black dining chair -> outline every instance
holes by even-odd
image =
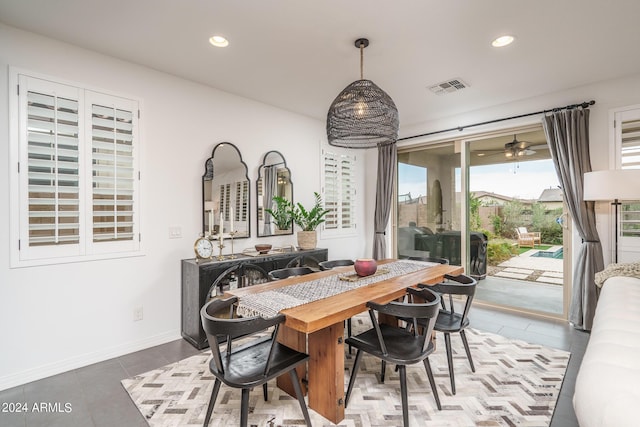
[[[345,266],[349,266],[354,265],[354,261],[350,259],[341,259],[337,260],[331,260],[320,262],[319,265],[321,271],[331,270],[335,267]],[[346,322],[347,332],[347,337],[352,336],[352,322],[350,317]],[[352,354],[352,348],[350,345],[348,348],[349,354]]]
[[[283,279],[294,276],[299,276],[309,274],[315,271],[308,267],[291,267],[289,268],[280,269],[269,271],[268,275],[271,281]]]
[[[240,271],[241,266],[239,263],[228,268],[216,277],[216,278],[211,285],[207,294],[207,300],[219,296],[223,295],[226,290],[230,289],[231,283],[233,280],[237,280],[238,275]]]
[[[346,408],[356,379],[363,353],[367,353],[384,361],[398,366],[404,426],[409,426],[406,369],[406,365],[422,362],[425,367],[437,407],[440,411],[441,406],[431,367],[428,358],[435,348],[431,336],[438,312],[440,301],[440,295],[428,289],[420,289],[406,288],[409,297],[407,302],[393,301],[384,305],[373,302],[368,302],[369,313],[373,327],[366,331],[348,338],[345,342],[357,349],[356,355],[345,399]],[[415,327],[409,328],[385,324],[379,324],[375,313],[411,319]],[[418,320],[427,326],[423,328],[417,327]],[[418,297],[421,302],[414,302],[414,297]]]
[[[312,256],[306,255],[302,255],[295,258],[288,262],[285,268],[298,267],[308,267],[316,270],[320,269],[318,260]]]
[[[465,329],[470,323],[468,315],[474,296],[477,284],[477,280],[467,275],[462,274],[457,276],[445,275],[445,282],[434,285],[419,284],[419,288],[427,288],[440,294],[443,302],[443,307],[439,312],[434,328],[435,331],[444,332],[445,343],[452,393],[456,394],[454,370],[450,334],[459,332],[463,343],[464,347],[472,372],[476,372],[473,362],[466,335]],[[456,312],[453,302],[453,296],[460,296],[463,300],[462,312]]]
[[[428,262],[443,264],[449,264],[449,260],[445,258],[437,257],[424,257],[410,256],[404,259],[412,260]]]
[[[337,260],[333,260],[323,261],[318,264],[321,271],[330,270],[334,268],[334,267],[345,266],[349,266],[354,265],[354,261],[350,259],[339,259]]]
[[[240,279],[239,287],[246,287],[268,282],[269,280],[268,273],[261,267],[257,265],[250,263],[246,263],[241,266],[239,275]]]
[[[267,400],[267,381],[289,372],[291,381],[301,408],[306,425],[312,426],[295,367],[306,362],[310,358],[307,354],[299,352],[277,342],[276,338],[280,324],[286,320],[282,313],[270,318],[253,317],[249,318],[221,318],[215,315],[226,310],[233,316],[233,305],[238,301],[237,297],[227,299],[215,299],[208,302],[201,310],[201,319],[213,356],[209,364],[210,371],[216,377],[204,422],[205,427],[209,424],[219,390],[222,383],[230,387],[242,389],[240,427],[246,427],[248,423],[249,399],[249,391],[255,387],[263,386],[264,399]],[[272,327],[270,338],[266,338],[260,333]],[[233,340],[242,336],[242,344],[233,346]],[[220,351],[220,344],[226,340],[225,350]]]

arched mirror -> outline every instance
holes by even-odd
[[[258,237],[288,234],[293,234],[293,227],[291,218],[288,212],[289,205],[293,203],[293,192],[290,171],[282,154],[277,151],[269,151],[264,157],[258,171],[257,188],[257,221]]]
[[[250,237],[250,190],[247,165],[243,162],[240,152],[236,146],[227,142],[216,144],[213,150],[211,158],[207,159],[205,163],[205,173],[203,177],[203,234],[211,235],[214,240],[218,239],[221,234],[225,238],[230,237],[230,232],[235,231],[234,238],[245,238]]]

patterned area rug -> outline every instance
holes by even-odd
[[[451,394],[443,335],[437,334],[437,350],[430,357],[443,409],[437,411],[423,364],[407,366],[410,421],[411,426],[463,427],[474,426],[548,426],[557,400],[570,355],[568,352],[508,339],[501,336],[469,329],[467,335],[476,369],[475,373],[471,372],[459,335],[452,334],[457,395]],[[208,369],[209,351],[123,381],[123,385],[151,427],[172,426],[202,426],[214,380]],[[387,377],[384,384],[379,383],[380,361],[364,355],[345,418],[339,425],[357,427],[402,425],[399,377],[392,367],[387,368]],[[249,424],[253,426],[288,426],[305,425],[296,399],[279,390],[274,382],[269,384],[269,402],[263,401],[261,388],[253,391],[250,396]],[[221,426],[239,425],[240,391],[223,385],[218,396],[210,425]],[[334,425],[309,408],[313,426],[329,426]],[[346,355],[345,366],[345,391],[356,352],[352,356]],[[353,326],[368,327],[368,318],[359,316]]]

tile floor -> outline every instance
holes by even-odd
[[[25,402],[30,409],[30,413],[22,414],[0,412],[0,427],[37,427],[41,426],[88,427],[143,427],[148,425],[121,385],[120,380],[182,359],[199,352],[184,340],[178,340],[166,344],[116,358],[0,392],[0,404]],[[571,403],[576,375],[588,340],[588,334],[575,330],[563,322],[520,315],[479,306],[474,306],[470,316],[473,327],[513,338],[566,350],[572,354],[555,412],[550,427],[578,427]],[[57,402],[61,412],[37,413],[31,412],[33,403],[48,403],[51,409],[56,409]],[[70,411],[65,412],[65,404],[70,404]]]

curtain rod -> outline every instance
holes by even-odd
[[[467,128],[490,124],[520,118],[551,112],[555,112],[567,109],[571,109],[580,107],[583,108],[587,108],[595,104],[595,100],[591,100],[576,104],[573,104],[562,107],[558,107],[550,109],[529,113],[512,116],[504,118],[496,119],[452,128],[436,131],[400,138],[396,141],[401,141],[421,137],[454,131],[456,130],[461,131]]]

